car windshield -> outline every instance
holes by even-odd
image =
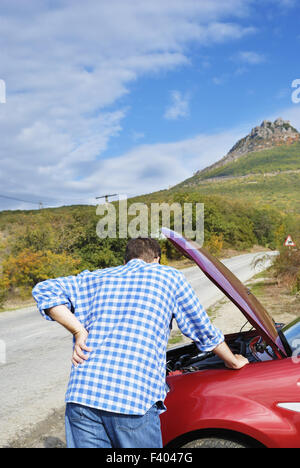
[[[297,318],[289,324],[284,327],[280,330],[280,335],[281,339],[284,343],[284,344],[287,349],[289,355],[298,350],[300,345],[300,318]]]

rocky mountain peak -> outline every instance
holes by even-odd
[[[260,151],[282,145],[288,145],[300,140],[300,134],[290,123],[290,121],[283,120],[282,118],[278,118],[273,122],[266,120],[263,121],[260,126],[254,127],[248,135],[237,142],[231,149],[226,156],[216,163],[200,172],[203,172],[220,167],[230,162],[234,161],[247,154],[256,151]]]
[[[299,140],[300,136],[299,132],[291,125],[289,121],[286,121],[281,118],[277,118],[274,122],[264,120],[261,125],[253,128],[248,136],[238,141],[229,152],[228,155],[234,153],[240,155],[255,151],[257,151],[275,146],[292,143]]]

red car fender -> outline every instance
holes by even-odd
[[[163,435],[167,432],[169,438],[164,437],[164,444],[168,444],[173,440],[186,434],[208,429],[217,430],[217,429],[231,431],[248,436],[268,447],[277,447],[272,438],[267,435],[270,430],[276,434],[277,431],[290,433],[290,425],[276,415],[276,414],[255,402],[248,401],[234,396],[223,395],[219,397],[207,397],[203,402],[203,406],[201,409],[196,403],[194,407],[189,404],[183,404],[180,408],[172,408],[172,404],[168,403],[168,427],[166,432],[164,425],[164,414],[161,418]],[[170,420],[175,422],[170,424]]]
[[[163,438],[165,445],[185,434],[206,429],[218,429],[236,432],[250,437],[268,447],[300,447],[300,415],[278,408],[276,403],[282,401],[299,401],[299,388],[297,384],[299,373],[299,367],[287,360],[281,361],[252,364],[239,371],[221,370],[209,370],[174,376],[169,378],[170,391],[166,400],[167,412],[161,415]]]

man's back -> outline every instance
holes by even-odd
[[[40,312],[49,320],[44,310],[59,304],[67,304],[74,312],[76,317],[88,332],[86,346],[92,349],[87,359],[76,367],[72,366],[66,397],[66,402],[73,402],[108,411],[129,414],[143,414],[157,401],[163,402],[166,395],[165,372],[165,357],[172,316],[176,318],[181,331],[194,340],[202,351],[214,349],[224,339],[222,333],[212,325],[194,292],[181,273],[173,268],[154,263],[148,263],[141,259],[136,258],[121,266],[92,272],[86,271],[75,277],[60,278],[39,283],[33,290],[33,294],[38,303]]]
[[[139,259],[135,259],[120,267],[101,270],[83,275],[78,290],[75,310],[89,333],[86,345],[93,349],[87,361],[72,369],[70,382],[66,397],[67,401],[74,401],[79,386],[87,389],[80,395],[81,401],[75,400],[89,406],[115,412],[130,414],[144,414],[155,401],[161,400],[165,392],[165,353],[172,313],[175,305],[175,290],[178,277],[176,270],[156,264],[150,264]]]

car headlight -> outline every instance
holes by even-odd
[[[298,402],[288,402],[284,403],[278,403],[277,406],[281,408],[295,412],[300,413],[300,403]]]

